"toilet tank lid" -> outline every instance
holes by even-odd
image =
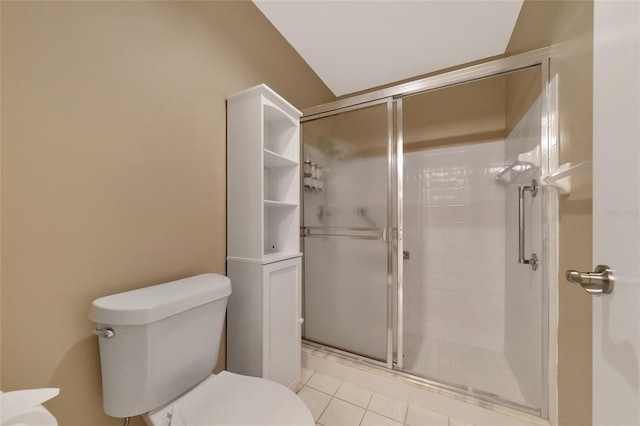
[[[89,318],[94,322],[107,325],[138,325],[149,324],[201,305],[227,297],[231,294],[231,285],[228,277],[213,273],[207,273],[187,278],[142,288],[99,298],[93,301],[90,309]]]

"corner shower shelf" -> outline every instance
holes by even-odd
[[[568,194],[571,192],[572,176],[591,167],[592,165],[591,161],[585,161],[572,166],[570,162],[562,164],[553,172],[541,179],[543,184],[557,189],[560,194]]]
[[[509,181],[505,177],[506,174],[511,171],[517,171],[521,172],[540,167],[540,148],[539,145],[529,151],[519,154],[510,160],[496,175],[496,179]],[[521,165],[522,169],[517,168]]]

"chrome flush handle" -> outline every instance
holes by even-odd
[[[95,329],[91,332],[95,335],[102,338],[109,339],[115,336],[115,331],[111,328],[105,328],[103,329]]]

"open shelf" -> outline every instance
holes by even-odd
[[[279,201],[271,200],[264,200],[264,206],[267,207],[278,207],[289,208],[293,208],[297,207],[297,203],[292,203]]]
[[[299,126],[291,117],[274,105],[265,100],[263,108],[264,112],[264,149],[284,157],[292,159],[298,142],[297,138]]]
[[[299,239],[300,229],[298,212],[296,204],[270,201],[271,200],[264,200],[264,217],[263,256],[271,253],[299,251]]]
[[[279,168],[264,168],[264,178],[263,176],[264,190],[263,195],[265,200],[269,200],[281,202],[298,204],[299,196],[299,175],[297,167],[281,167]]]
[[[267,149],[264,149],[264,168],[275,168],[297,166],[298,162],[292,159],[283,156]]]
[[[263,258],[264,263],[271,263],[296,257],[298,257],[302,254],[300,252],[292,251],[273,251],[269,252],[265,252]]]
[[[229,97],[227,101],[227,188],[229,196],[227,202],[227,254],[230,258],[255,260],[268,263],[300,256],[300,192],[301,180],[299,111],[265,85],[259,85]]]
[[[270,101],[264,97],[263,101],[264,109],[264,120],[265,124],[277,122],[286,122],[290,126],[296,128],[299,123],[292,117]]]

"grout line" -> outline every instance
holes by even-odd
[[[376,393],[373,391],[371,391],[371,396],[370,396],[365,408],[365,410],[369,410],[368,409],[371,403],[373,396]]]
[[[407,402],[407,408],[406,408],[402,423],[405,424],[406,424],[408,416],[408,412],[410,404],[408,400]]]
[[[330,396],[330,399],[318,417],[318,421],[315,422],[318,426],[324,426],[319,421],[319,420],[326,411],[328,407],[335,398],[342,402],[364,410],[362,416],[358,425],[361,426],[368,411],[374,414],[402,424],[404,426],[408,426],[407,422],[409,406],[411,405],[409,401],[405,401],[401,399],[397,401],[406,402],[407,406],[404,413],[403,420],[399,421],[396,419],[369,409],[372,401],[373,397],[377,392],[362,386],[356,385],[371,392],[371,394],[366,405],[364,408],[351,402],[336,396],[338,391],[346,381],[340,381],[340,384],[334,393],[335,394],[329,394],[325,392],[304,384],[298,391],[299,392],[306,387],[325,395]],[[447,415],[447,425],[451,426],[451,417]],[[315,370],[307,381],[307,382],[316,374]],[[354,383],[348,382],[354,385]],[[387,395],[379,394],[385,396]],[[392,398],[394,397],[386,396]]]
[[[313,372],[312,373],[307,379],[304,384],[306,387],[306,385],[316,373],[317,372],[313,370],[309,370]]]
[[[333,399],[333,397],[331,397],[331,399],[329,401],[318,416],[318,422],[330,404]]]
[[[305,387],[312,390],[323,394],[329,396],[333,398],[333,395],[329,394],[328,393],[317,389],[310,386],[304,385],[303,388],[305,388]],[[302,388],[297,392],[295,393],[299,393],[302,389]]]
[[[365,407],[363,407],[352,402],[342,398],[336,395],[334,398],[340,400],[340,401],[348,403],[362,409],[367,410],[367,408]]]
[[[404,425],[406,424],[407,412],[408,414],[409,401],[399,400],[401,399],[396,399],[396,400],[407,403],[407,407],[403,418],[403,422],[396,419],[375,411],[373,410],[367,409],[370,404],[372,399],[375,392],[374,392],[370,398],[369,402],[366,409],[365,408],[365,413],[368,411],[375,414],[380,416],[391,420],[395,422],[401,423]],[[386,395],[380,394],[381,395],[386,396],[389,398],[394,398]]]
[[[332,394],[328,393],[327,392],[316,388],[310,385],[304,385],[306,386],[317,391],[333,397],[337,392],[337,388]]]
[[[334,398],[334,396],[320,390],[314,388],[305,384],[298,392],[299,393],[304,387],[308,387],[310,389],[325,395],[330,396],[330,400],[329,401],[318,416],[318,421],[315,421],[315,423],[320,424],[318,425],[323,426],[318,422],[328,407],[331,402]],[[315,370],[311,377],[309,379],[315,374]],[[345,382],[341,382],[340,387],[343,383]]]
[[[398,420],[382,414],[371,410],[365,410],[365,414],[366,412],[370,412],[374,414],[385,418],[393,421],[394,422],[401,423],[404,425],[406,425],[406,414],[405,417],[405,421],[398,421]]]

